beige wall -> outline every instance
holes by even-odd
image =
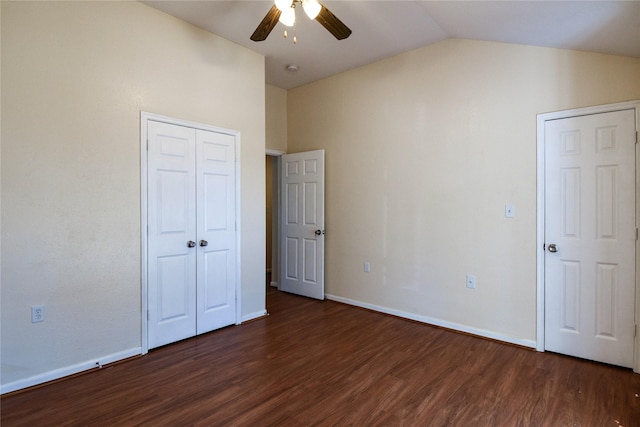
[[[287,91],[271,85],[266,85],[265,93],[266,103],[266,149],[286,154],[287,148]],[[277,173],[278,162],[276,156],[267,156],[266,162],[267,220],[267,254],[266,269],[272,269],[271,283],[278,283],[278,268],[271,267],[278,264],[278,207],[277,202],[278,184]]]
[[[264,263],[265,249],[264,187],[265,113],[264,57],[137,2],[1,2],[2,12],[2,319],[2,384],[25,385],[130,354],[141,346],[140,110],[241,131],[242,317],[247,318],[265,313]],[[30,324],[30,305],[45,305],[45,322]]]
[[[322,148],[326,149],[326,292],[333,297],[533,347],[536,336],[536,115],[543,112],[640,99],[640,59],[526,46],[463,40],[448,40],[288,91],[288,152],[296,152]],[[466,273],[477,277],[477,289],[471,291],[464,286]],[[504,219],[504,209],[506,203],[515,205],[515,219]],[[371,273],[363,273],[363,262],[371,262]]]
[[[267,271],[271,270],[272,260],[272,255],[273,231],[272,227],[273,221],[273,199],[274,193],[273,178],[275,157],[271,156],[265,156],[265,180],[266,188],[265,203],[266,207],[265,211],[266,215],[266,262],[265,266]]]
[[[287,91],[283,89],[267,84],[265,87],[266,113],[266,148],[272,150],[286,152],[287,148]]]

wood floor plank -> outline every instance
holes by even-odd
[[[1,426],[300,426],[603,426],[640,426],[640,376],[625,369],[549,353],[541,353],[329,301],[319,301],[268,290],[269,316],[240,326],[233,326],[151,351],[148,355],[41,387],[0,397]]]

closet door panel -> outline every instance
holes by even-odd
[[[152,348],[193,336],[196,331],[196,295],[195,291],[196,269],[196,248],[188,243],[196,238],[196,205],[195,130],[188,128],[149,120],[148,125],[148,156],[147,160],[148,198],[148,345]]]
[[[202,333],[233,324],[236,320],[236,285],[235,281],[236,249],[235,199],[236,195],[235,170],[235,137],[228,134],[198,130],[196,136],[197,158],[197,170],[198,220],[197,224],[199,241],[197,269],[197,296],[198,312],[197,333]]]

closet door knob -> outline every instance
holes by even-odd
[[[204,247],[208,245],[208,242],[205,240],[200,240],[199,245],[202,247]]]
[[[190,241],[187,242],[187,247],[191,248],[196,246],[196,243],[195,242],[190,240]]]

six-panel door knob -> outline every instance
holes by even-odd
[[[548,248],[549,252],[554,253],[558,252],[558,248],[556,244],[549,244]]]
[[[195,242],[190,240],[190,241],[187,242],[187,247],[190,247],[191,248],[196,246],[196,243]]]
[[[200,240],[199,243],[200,246],[203,247],[207,246],[208,244],[209,243],[205,240]]]

